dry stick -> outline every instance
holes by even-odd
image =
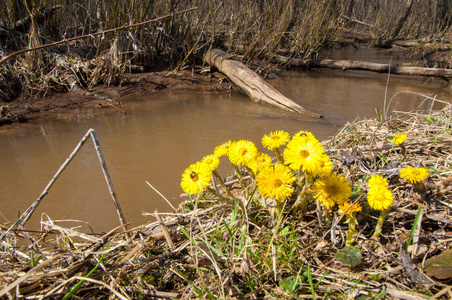
[[[423,216],[431,220],[441,222],[447,224],[452,224],[452,219],[444,218],[439,217],[431,214],[424,214]],[[411,210],[403,208],[396,208],[396,210],[400,212],[409,214],[413,215],[417,215],[418,212],[414,210]]]
[[[49,190],[59,176],[75,156],[88,137],[89,137],[93,129],[90,129],[80,141],[66,160],[60,167],[41,194],[35,201],[19,218],[3,235],[0,240],[0,242],[4,241],[11,231],[15,230],[19,225],[22,226],[26,223]]]
[[[155,188],[147,181],[145,182],[157,193],[172,207],[175,212],[176,210],[176,209],[169,200],[165,197]]]
[[[124,296],[118,292],[110,286],[103,282],[98,280],[87,277],[77,276],[75,276],[70,278],[60,285],[63,286],[70,282],[74,280],[85,281],[100,285],[112,292],[115,296],[122,300],[129,300],[130,298]]]
[[[174,248],[174,245],[170,234],[169,233],[168,229],[162,219],[158,212],[157,208],[154,213],[155,217],[156,217],[159,224],[170,249],[171,250],[175,249]]]
[[[123,25],[123,26],[94,33],[66,39],[60,41],[31,48],[23,49],[12,53],[4,57],[0,61],[0,65],[9,59],[23,53],[26,53],[32,51],[38,50],[52,46],[59,45],[59,44],[68,43],[76,40],[83,39],[91,37],[117,31],[123,29],[135,27],[162,20],[173,16],[191,11],[197,9],[197,6],[192,8],[186,9],[178,12],[169,14],[164,16],[134,24],[128,25]]]
[[[120,222],[121,225],[124,225],[123,230],[127,232],[127,228],[125,219],[120,205],[117,199],[116,193],[113,187],[112,181],[111,181],[105,161],[103,157],[102,151],[101,149],[94,130],[90,128],[90,134],[98,156],[103,173],[113,201],[116,208],[116,209]]]

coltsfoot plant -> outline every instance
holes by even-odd
[[[317,209],[323,211],[324,216],[336,211],[348,223],[349,229],[346,236],[345,244],[349,246],[355,243],[358,235],[356,214],[362,210],[362,203],[351,203],[352,183],[343,175],[333,171],[333,165],[322,145],[311,132],[301,131],[290,137],[289,133],[279,130],[265,135],[262,139],[262,145],[274,154],[274,160],[269,154],[259,152],[255,144],[249,140],[228,141],[216,147],[212,154],[208,154],[202,160],[191,165],[183,172],[181,186],[185,193],[198,198],[210,194],[220,201],[244,202],[243,207],[250,209],[262,209],[277,220],[289,214],[302,213],[307,210],[310,204]],[[389,187],[388,181],[381,175],[375,174],[368,181],[367,202],[370,208],[381,212],[372,237],[378,237],[381,233],[383,223],[388,211],[394,200],[393,194]],[[414,168],[409,166],[400,170],[400,176],[413,184],[415,190],[422,192],[422,183],[429,175],[427,170],[423,168]],[[230,186],[217,171],[221,157],[226,157],[231,165],[234,175],[241,187],[241,193],[231,193]],[[407,137],[405,133],[399,133],[391,139],[392,146],[399,145],[404,149],[403,144]]]

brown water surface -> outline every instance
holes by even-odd
[[[376,109],[383,110],[385,98],[390,110],[430,109],[432,103],[421,94],[447,101],[451,99],[449,84],[441,80],[421,77],[390,76],[388,85],[388,75],[354,71],[313,70],[309,71],[291,71],[285,76],[269,82],[278,90],[303,106],[324,115],[324,119],[313,119],[277,110],[266,106],[254,104],[244,95],[198,89],[174,92],[164,90],[156,96],[135,97],[124,102],[124,112],[119,110],[113,112],[100,109],[75,112],[72,118],[56,121],[15,125],[15,130],[0,129],[0,222],[13,221],[39,196],[49,181],[89,128],[95,129],[119,200],[123,209],[126,220],[138,225],[148,221],[154,221],[154,217],[142,216],[142,212],[171,211],[170,206],[145,183],[150,183],[175,205],[179,204],[182,191],[179,184],[182,172],[192,163],[211,153],[216,146],[227,140],[250,139],[263,151],[260,142],[263,135],[275,130],[284,130],[292,134],[302,130],[312,131],[319,140],[327,139],[343,124],[354,119],[374,117]],[[39,220],[48,216],[53,220],[74,219],[86,221],[96,231],[106,231],[120,224],[101,170],[92,142],[88,141],[74,160],[58,179],[38,208],[27,226],[31,228],[39,228]],[[390,56],[370,52],[360,60],[389,62]],[[222,157],[220,173],[224,176],[228,174],[230,166]],[[346,58],[342,52],[342,56],[330,58]],[[392,58],[392,63],[397,62],[397,58]]]

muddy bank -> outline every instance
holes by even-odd
[[[40,119],[65,118],[72,114],[75,110],[93,109],[121,109],[122,104],[137,95],[151,94],[169,90],[173,91],[188,90],[206,90],[241,93],[240,89],[233,84],[228,77],[216,70],[205,67],[198,66],[173,72],[169,68],[146,72],[124,74],[124,79],[120,85],[113,86],[99,85],[91,89],[81,90],[74,92],[56,93],[47,97],[32,99],[20,97],[10,102],[0,102],[0,126],[14,123]],[[249,64],[250,69],[266,79],[276,78],[284,73],[284,69],[278,65],[262,61]]]
[[[119,86],[110,86],[100,85],[90,90],[61,93],[56,94],[35,100],[20,97],[12,102],[4,103],[0,103],[0,125],[8,124],[33,120],[57,118],[64,118],[72,113],[76,110],[91,109],[95,108],[102,109],[121,109],[121,104],[136,95],[140,95],[154,93],[158,93],[164,90],[184,90],[197,89],[226,90],[230,89],[230,83],[226,77],[220,73],[216,72],[205,74],[201,74],[199,71],[183,70],[173,74],[166,70],[153,72],[126,74],[124,83]]]

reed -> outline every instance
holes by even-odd
[[[2,70],[0,79],[6,78],[7,69],[13,69],[15,78],[21,78],[21,88],[25,96],[38,97],[67,88],[69,84],[58,77],[62,74],[72,74],[74,69],[79,70],[76,80],[81,86],[89,87],[98,84],[119,84],[122,75],[134,65],[139,65],[149,69],[158,64],[177,70],[188,65],[200,65],[201,55],[208,47],[221,45],[227,42],[230,51],[243,54],[246,60],[271,58],[275,52],[283,52],[293,57],[306,58],[315,56],[320,48],[338,39],[348,28],[367,37],[388,38],[394,33],[398,24],[402,25],[397,38],[431,36],[442,40],[448,36],[452,18],[451,4],[444,0],[415,1],[405,21],[401,24],[399,15],[406,10],[406,1],[372,1],[372,5],[367,1],[335,0],[305,1],[299,0],[217,1],[186,0],[182,1],[120,0],[113,5],[105,0],[68,2],[61,0],[6,0],[7,4],[0,12],[0,52],[4,56],[19,50],[38,45],[46,44],[115,28],[121,29],[92,37],[31,52],[26,59],[19,55]],[[122,27],[180,11],[188,8],[197,8],[192,11],[166,18],[157,22],[131,28]],[[0,94],[1,100],[6,100],[12,93]]]

